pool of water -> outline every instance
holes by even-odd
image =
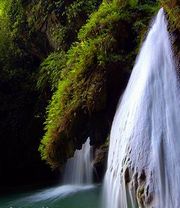
[[[27,193],[11,194],[12,195],[0,197],[0,208],[100,208],[100,203],[101,187],[99,186],[94,186],[90,185],[85,186],[73,185],[66,185],[62,186],[59,186]]]

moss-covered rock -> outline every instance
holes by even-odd
[[[177,29],[180,30],[180,2],[177,0],[161,0],[161,3],[163,7],[168,14],[171,28]]]
[[[136,56],[137,50],[139,48],[142,37],[147,30],[148,23],[158,8],[158,5],[154,3],[139,3],[131,1],[124,3],[117,1],[108,2],[104,1],[97,12],[93,13],[86,25],[82,27],[78,35],[78,41],[70,49],[67,54],[67,61],[62,71],[57,91],[54,94],[47,110],[47,117],[45,129],[46,133],[41,143],[40,150],[43,158],[53,167],[57,167],[64,163],[74,153],[75,149],[79,148],[89,135],[91,139],[91,143],[97,146],[101,145],[106,139],[110,129],[111,124],[119,97],[125,87]]]
[[[173,35],[173,44],[175,51],[175,53],[177,57],[178,63],[180,59],[180,1],[176,0],[161,0],[161,3],[167,13],[169,22],[169,29],[170,31]]]
[[[24,3],[27,19],[28,24],[31,29],[31,33],[38,31],[46,35],[52,48],[55,49],[67,50],[70,46],[73,41],[76,40],[77,34],[78,31],[92,12],[96,10],[98,6],[101,2],[101,0],[86,0],[88,1],[80,0],[70,0],[66,1],[62,0],[46,0],[48,1],[40,0],[35,0],[25,4]]]

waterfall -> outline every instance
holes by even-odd
[[[180,91],[178,78],[173,57],[169,35],[167,29],[167,23],[163,9],[160,9],[149,32],[134,66],[128,85],[120,101],[112,126],[110,138],[110,143],[108,159],[108,166],[104,181],[104,203],[103,208],[145,208],[180,208],[180,96]]]
[[[90,142],[90,138],[88,138],[86,142],[82,145],[82,149],[80,150],[76,150],[76,151],[73,158],[69,159],[66,165],[65,169],[64,178],[63,180],[64,184],[92,184],[93,179],[93,169],[91,163],[92,159]]]

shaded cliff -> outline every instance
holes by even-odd
[[[89,15],[97,8],[100,1],[68,1],[68,3],[64,1],[32,1],[10,0],[2,0],[0,3],[0,71],[0,155],[0,188],[3,192],[7,187],[17,185],[40,183],[46,183],[59,177],[59,173],[52,173],[49,167],[41,159],[38,151],[38,147],[43,134],[43,124],[45,120],[45,109],[51,96],[51,85],[48,81],[43,87],[37,87],[37,82],[41,83],[39,76],[43,73],[40,73],[40,65],[50,53],[59,50],[67,50],[72,42],[76,40],[77,33],[79,29],[85,22]],[[66,31],[63,37],[61,31]]]

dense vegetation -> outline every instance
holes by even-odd
[[[136,54],[144,34],[147,29],[148,23],[158,8],[158,4],[154,3],[149,3],[143,2],[139,4],[135,1],[131,1],[124,3],[116,1],[108,2],[104,1],[99,8],[97,12],[93,13],[87,23],[81,29],[78,34],[78,41],[71,46],[66,55],[66,63],[61,65],[60,79],[57,90],[53,95],[52,100],[47,109],[48,115],[45,128],[46,132],[41,144],[40,149],[43,159],[45,159],[54,167],[58,166],[66,161],[66,159],[73,155],[75,149],[79,147],[89,135],[94,145],[98,146],[106,141],[109,131],[116,104],[120,94],[124,88],[135,59]]]
[[[60,57],[69,46],[76,38],[77,32],[86,20],[90,13],[96,9],[99,3],[98,1],[74,1],[69,1],[68,4],[63,1],[32,1],[10,0],[0,0],[0,64],[1,68],[0,73],[0,138],[0,188],[4,184],[5,186],[22,183],[27,183],[44,181],[52,178],[51,172],[40,159],[40,155],[38,151],[38,147],[43,134],[43,124],[45,120],[45,109],[51,96],[51,88],[53,91],[54,81],[46,74],[46,80],[43,79],[44,69],[48,74],[50,69],[56,67],[57,69],[54,73],[58,73],[59,68],[56,64],[56,57]],[[59,40],[62,35],[61,30],[66,30],[65,36],[68,41],[62,38],[63,44]],[[52,77],[54,80],[58,80],[58,76],[54,74]],[[52,57],[54,65],[49,61]],[[71,40],[67,37],[71,35]],[[54,30],[54,33],[49,31]],[[61,33],[58,36],[57,32]],[[55,32],[54,26],[57,30]]]
[[[75,149],[80,148],[87,137],[91,136],[91,143],[98,147],[106,142],[118,99],[126,85],[137,53],[147,31],[150,20],[162,4],[167,12],[171,30],[175,35],[174,44],[177,56],[179,56],[179,33],[180,27],[179,22],[179,0],[162,0],[161,3],[151,0],[115,0],[111,1],[105,0],[70,0],[66,1],[62,0],[0,0],[0,104],[0,184],[17,182],[32,179],[33,181],[46,180],[52,177],[48,168],[40,159],[40,155],[53,167],[58,167],[74,154]],[[11,181],[12,172],[14,176]]]

